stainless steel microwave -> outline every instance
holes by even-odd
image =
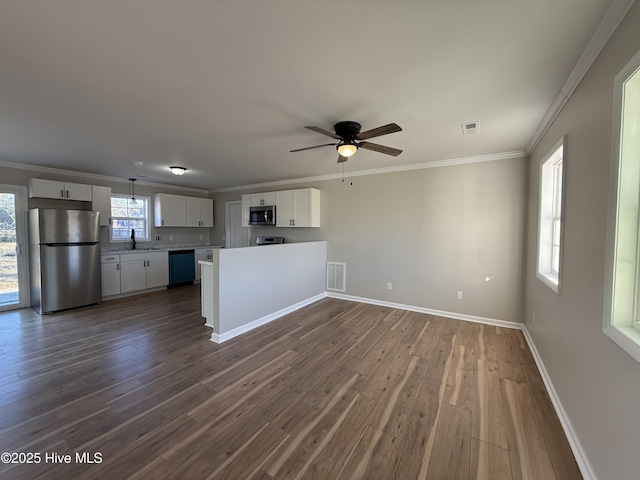
[[[255,226],[260,225],[276,225],[276,206],[257,206],[255,207],[250,207],[249,216],[249,225]]]

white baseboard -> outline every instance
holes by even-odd
[[[483,317],[465,314],[436,310],[427,308],[389,302],[368,298],[348,295],[332,292],[327,292],[328,297],[363,303],[376,305],[434,315],[461,320],[489,325],[522,330],[524,324],[514,322]]]
[[[287,314],[295,311],[303,307],[326,297],[326,291],[319,294],[282,309],[273,313],[255,320],[251,322],[229,331],[222,334],[212,333],[211,337],[211,341],[215,343],[222,343],[230,339],[263,325],[275,320]]]
[[[597,477],[591,466],[567,414],[563,407],[561,402],[534,342],[527,328],[523,325],[523,332],[528,345],[531,351],[548,393],[555,410],[574,455],[584,480],[597,480]]]

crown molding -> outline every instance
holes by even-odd
[[[526,150],[529,155],[536,147],[542,138],[559,114],[577,87],[621,22],[633,4],[635,0],[614,0],[607,11],[580,58],[570,74],[558,95],[546,113],[527,146]]]
[[[26,164],[9,162],[0,160],[0,167],[3,167],[45,173],[77,177],[84,179],[88,178],[92,179],[129,184],[129,178],[123,178],[85,172],[81,172],[56,168]],[[181,191],[204,194],[208,194],[209,190],[170,184],[166,184],[144,181],[136,178],[137,185],[141,185],[160,188],[166,188]]]
[[[353,171],[348,174],[349,178],[354,177],[401,172],[407,171],[450,166],[469,164],[526,157],[527,153],[523,150],[484,155],[440,160],[372,169]],[[340,179],[344,178],[344,173],[337,173],[325,175],[308,177],[244,185],[211,190],[211,193],[223,193],[260,188],[267,188],[321,181]]]

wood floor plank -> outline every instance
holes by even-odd
[[[549,397],[539,372],[536,366],[530,364],[524,367],[527,383],[532,395],[532,399],[538,422],[541,428],[556,476],[560,479],[572,480],[581,479],[582,477],[577,464],[571,452],[571,448]]]
[[[426,479],[437,479],[460,480],[469,478],[471,443],[471,411],[444,403],[441,407],[441,412],[437,427],[434,447]]]
[[[470,478],[478,480],[512,480],[511,465],[508,451],[472,437],[471,444]]]
[[[471,411],[475,403],[476,375],[476,364],[473,343],[473,339],[468,341],[472,346],[459,343],[457,335],[456,342],[453,352],[445,393],[445,401],[451,405],[458,406]]]
[[[521,331],[470,323],[432,315],[328,297],[221,344],[214,344],[200,314],[200,291],[197,285],[120,299],[42,317],[27,309],[0,314],[0,450],[62,453],[101,452],[101,464],[0,465],[0,479],[29,478],[96,480],[106,478],[149,479],[220,478],[271,479],[446,479],[455,478],[500,479],[582,478]]]
[[[534,406],[527,385],[506,379],[502,383],[503,396],[508,424],[509,450],[511,460],[513,479],[534,480],[542,478],[552,480],[557,479],[551,463],[550,454],[547,449],[541,429],[537,421]]]
[[[472,433],[473,437],[490,444],[504,449],[508,449],[507,431],[501,384],[497,364],[478,360],[476,374],[476,387],[474,391],[476,398],[472,414]]]

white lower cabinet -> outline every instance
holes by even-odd
[[[212,261],[213,257],[213,249],[195,249],[194,253],[195,265],[195,281],[201,280],[201,266],[198,261]]]
[[[121,256],[117,255],[103,255],[101,258],[101,268],[102,290],[102,297],[106,297],[119,294],[121,293],[120,257]]]
[[[168,252],[141,252],[121,255],[121,293],[125,293],[140,290],[168,285],[169,281],[168,256]]]

